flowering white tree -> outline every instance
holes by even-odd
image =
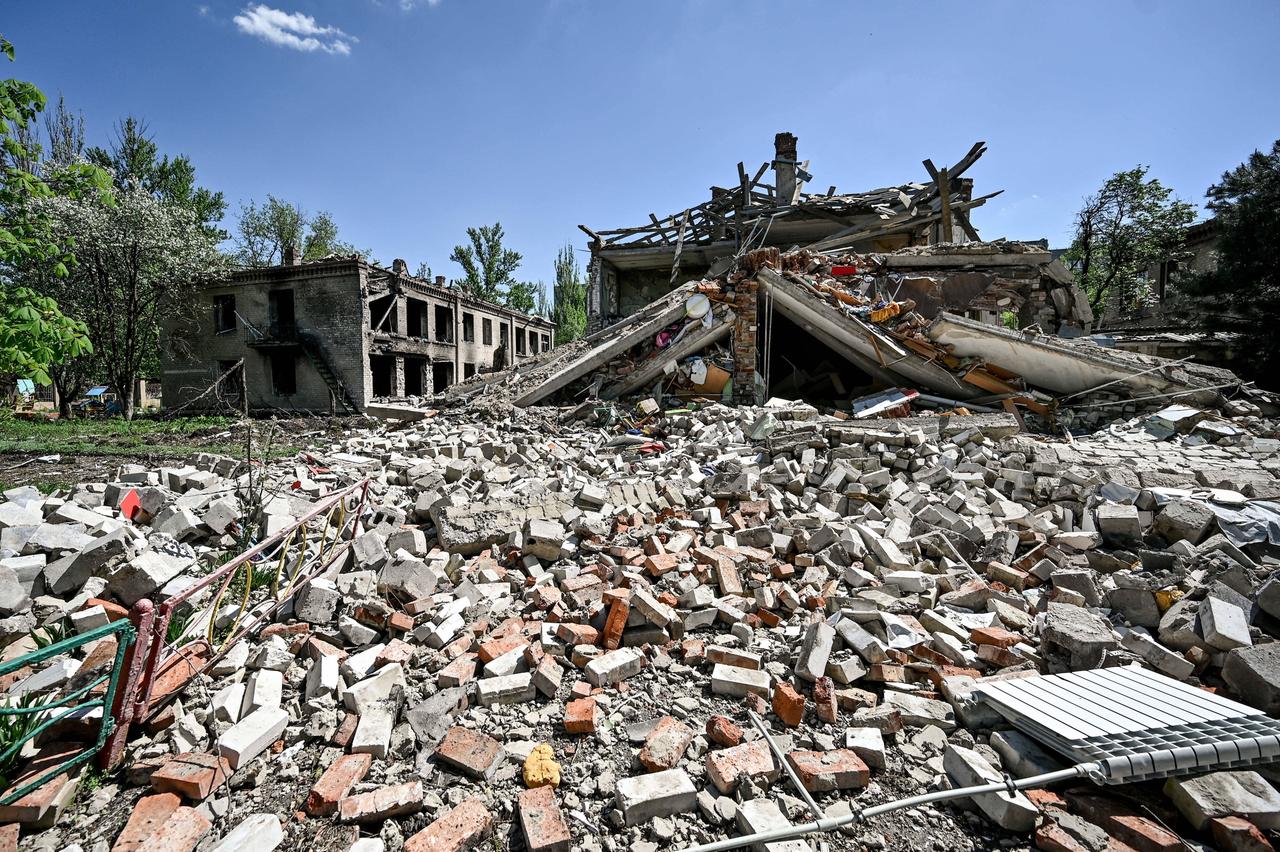
[[[99,359],[122,404],[124,416],[131,420],[134,413],[134,385],[145,367],[157,364],[161,318],[191,306],[196,285],[203,279],[218,272],[225,262],[217,247],[217,237],[204,228],[191,208],[157,198],[144,190],[134,188],[117,191],[114,206],[92,199],[50,198],[40,202],[60,237],[75,241],[75,261],[56,298],[68,314],[85,323]]]

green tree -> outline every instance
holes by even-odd
[[[537,305],[538,291],[540,284],[529,282],[512,282],[507,288],[502,300],[503,304],[513,310],[526,314],[533,314]]]
[[[1147,273],[1151,265],[1164,260],[1177,260],[1182,253],[1185,230],[1195,217],[1194,206],[1172,197],[1171,191],[1154,178],[1147,179],[1148,167],[1139,166],[1113,175],[1095,195],[1087,197],[1076,217],[1074,239],[1063,260],[1076,269],[1078,282],[1084,290],[1095,313],[1101,318],[1110,310],[1129,316],[1150,302],[1152,295]]]
[[[1269,152],[1254,151],[1244,163],[1229,171],[1207,191],[1208,208],[1215,216],[1219,236],[1216,267],[1180,283],[1188,298],[1181,308],[1205,332],[1235,334],[1233,344],[1243,370],[1272,388],[1278,387],[1275,377],[1280,369],[1280,336],[1266,331],[1280,314],[1280,140],[1275,141]]]
[[[32,155],[27,165],[28,170],[39,175],[56,175],[61,170],[83,164],[85,152],[84,116],[70,112],[63,97],[59,97],[57,104],[44,112],[44,136],[42,140],[33,121],[25,135]],[[98,362],[91,349],[48,365],[48,375],[57,393],[60,416],[71,416],[71,405],[100,373]],[[60,303],[67,299],[70,277],[55,275],[44,263],[23,263],[8,270],[12,280]],[[103,181],[107,180],[106,173],[101,173]]]
[[[303,260],[318,260],[331,255],[359,254],[367,258],[372,256],[370,251],[358,249],[350,243],[340,240],[337,223],[329,212],[323,210],[309,216],[300,205],[269,195],[262,205],[252,201],[241,205],[236,227],[234,257],[241,265],[253,267],[273,266],[282,262],[285,248],[292,246],[301,251]]]
[[[476,298],[502,304],[508,289],[517,284],[513,276],[522,259],[522,254],[503,246],[504,233],[500,222],[491,226],[469,227],[466,232],[471,245],[457,245],[449,257],[463,268],[464,274],[459,283],[463,290]],[[523,301],[524,296],[523,292],[517,294],[517,299]]]
[[[555,262],[554,304],[551,318],[556,324],[556,344],[560,345],[577,339],[585,333],[586,323],[586,286],[571,244],[565,244],[558,253]]]
[[[193,292],[201,280],[221,272],[224,260],[217,248],[218,238],[209,232],[194,208],[159,198],[139,186],[115,191],[115,203],[108,205],[95,198],[48,198],[39,203],[60,238],[74,242],[77,259],[66,284],[67,304],[75,305],[75,313],[87,326],[104,371],[119,396],[127,420],[134,415],[134,387],[137,379],[156,366],[161,318],[193,304]]]
[[[104,172],[85,163],[67,163],[38,176],[29,167],[39,160],[39,151],[32,141],[33,122],[46,105],[45,95],[32,83],[11,79],[0,80],[0,303],[0,372],[49,383],[49,367],[92,350],[84,324],[64,315],[52,298],[20,283],[33,270],[50,277],[65,278],[74,259],[72,241],[55,233],[50,217],[41,209],[42,202],[60,194],[68,198],[109,197],[109,178]],[[0,51],[12,62],[15,57],[13,45],[0,35]]]
[[[219,240],[226,239],[227,235],[219,226],[227,208],[222,194],[196,185],[194,165],[186,156],[162,156],[144,120],[129,116],[118,123],[109,147],[90,147],[86,153],[88,161],[111,173],[117,190],[126,190],[136,187],[165,202],[180,205],[191,210],[199,224]]]

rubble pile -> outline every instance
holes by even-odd
[[[116,480],[51,497],[16,488],[0,504],[0,602],[7,660],[36,646],[29,633],[40,624],[85,631],[146,595],[160,601],[201,578],[253,523],[266,535],[303,516],[323,493],[369,476],[365,525],[326,574],[310,583],[256,635],[236,644],[136,733],[121,771],[90,791],[78,771],[1,810],[0,820],[24,820],[23,848],[450,850],[500,848],[658,851],[812,820],[792,771],[828,816],[918,792],[1055,769],[1059,761],[974,696],[985,680],[1134,664],[1223,693],[1272,714],[1280,709],[1280,580],[1276,576],[1280,440],[1258,436],[1261,421],[1226,420],[1233,430],[1150,429],[1140,420],[1073,441],[1029,436],[1009,413],[846,421],[800,403],[662,411],[650,400],[646,427],[555,425],[554,415],[493,420],[448,413],[387,429],[353,429],[345,440],[252,472],[265,496],[254,498],[248,468],[210,456],[188,470],[124,470]],[[1276,775],[1266,768],[1182,778],[1137,790],[1141,806],[1092,786],[991,795],[874,820],[784,848],[981,849],[1035,845],[1040,849],[1177,848],[1185,841],[1257,849],[1280,823]],[[57,658],[7,685],[8,694],[55,698],[71,688],[88,661]],[[187,631],[230,617],[225,604],[196,596]]]

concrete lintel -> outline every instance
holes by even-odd
[[[651,336],[683,315],[685,298],[693,288],[687,285],[674,290],[662,299],[669,303],[662,309],[649,308],[644,311],[653,310],[649,318],[639,322],[628,329],[601,341],[536,387],[515,400],[515,404],[522,407],[532,405],[577,379],[599,368],[610,360],[638,343],[647,336]]]
[[[691,330],[678,342],[671,346],[631,375],[624,381],[616,383],[603,391],[601,395],[601,399],[614,399],[626,395],[643,387],[663,373],[666,365],[690,356],[696,353],[729,334],[732,330],[736,316],[733,311],[725,311],[710,328],[699,326]]]

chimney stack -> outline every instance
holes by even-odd
[[[777,198],[780,204],[789,204],[794,203],[797,189],[797,137],[789,132],[775,134],[775,158],[772,164],[775,171],[775,183]]]
[[[446,287],[446,277],[442,275],[436,275],[435,278],[435,284],[440,287]]]
[[[409,273],[407,263],[404,259],[397,258],[393,260],[392,266],[392,270],[394,274],[407,277]]]
[[[289,244],[284,247],[282,251],[282,265],[287,266],[297,266],[301,264],[301,257],[295,245]]]

